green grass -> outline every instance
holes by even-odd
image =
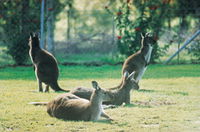
[[[101,120],[96,122],[70,121],[65,121],[50,117],[46,112],[45,106],[38,106],[28,105],[29,102],[36,101],[48,101],[60,94],[52,91],[49,93],[37,93],[37,84],[31,67],[21,67],[0,69],[0,91],[1,95],[0,102],[0,131],[15,131],[52,132],[59,131],[63,132],[70,131],[74,132],[79,131],[86,131],[90,132],[101,131],[116,131],[120,132],[127,131],[148,131],[156,132],[158,131],[167,132],[171,131],[176,132],[184,131],[185,132],[195,132],[200,131],[200,71],[200,65],[170,65],[166,66],[162,65],[151,65],[147,70],[143,79],[140,83],[141,90],[131,92],[131,105],[122,106],[112,109],[108,109],[104,110],[115,120],[110,122],[102,118]],[[87,67],[83,66],[75,66],[77,67],[69,66],[60,66],[61,75],[59,81],[62,88],[67,89],[71,89],[80,86],[91,87],[91,80],[95,80],[98,81],[100,86],[104,88],[112,87],[120,82],[120,66]]]
[[[106,65],[100,67],[86,66],[65,66],[59,65],[60,72],[60,76],[59,78],[60,80],[65,79],[76,79],[105,78],[111,78],[116,79],[121,77],[121,65],[116,66],[112,66]],[[200,75],[200,64],[195,64],[197,65],[191,64],[187,64],[189,65],[150,65],[145,73],[143,78],[145,79],[154,78],[168,78],[187,77],[199,77]],[[31,80],[35,80],[35,76],[34,74],[33,67],[8,67],[6,68],[1,68],[0,71],[0,80],[4,79],[8,80],[9,79],[14,79]]]
[[[0,66],[9,65],[7,64],[13,65],[14,63],[14,61],[13,61],[11,56],[6,53],[7,52],[7,48],[3,46],[0,46]]]

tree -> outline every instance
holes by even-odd
[[[141,37],[140,34],[143,33],[148,32],[152,32],[154,35],[154,39],[157,40],[162,26],[163,26],[164,22],[167,17],[166,16],[167,10],[169,6],[169,0],[162,0],[164,1],[157,0],[153,1],[141,0],[134,0],[131,5],[131,0],[127,0],[123,2],[122,2],[120,7],[117,13],[116,14],[117,28],[119,32],[118,39],[118,46],[121,54],[127,55],[128,56],[139,50],[141,41]],[[157,58],[158,60],[160,53],[161,55],[162,48],[161,50],[157,44],[153,46],[155,47],[154,48],[151,60],[153,63]],[[135,7],[137,10],[137,14],[131,9]],[[136,16],[136,18],[135,18],[131,16]]]
[[[70,33],[71,35],[71,21],[70,21],[72,16],[73,10],[73,4],[74,0],[68,0],[67,2],[66,0],[67,10],[67,39],[69,40],[71,37]]]
[[[4,1],[0,1],[1,15],[2,16],[1,21],[1,26],[4,32],[5,38],[5,42],[8,48],[8,52],[12,57],[17,65],[24,65],[28,57],[28,44],[29,32],[30,32],[39,28],[39,16],[37,12],[38,12],[39,6],[38,2],[34,1],[22,0],[2,0]],[[32,11],[35,12],[35,14],[32,13]]]
[[[28,56],[28,52],[29,46],[28,48],[29,34],[31,32],[39,32],[40,28],[40,14],[41,0],[1,0],[0,3],[0,26],[3,30],[4,37],[5,41],[5,45],[7,46],[8,50],[8,52],[12,57],[17,65],[22,65],[26,63],[27,61]],[[53,33],[55,25],[55,19],[57,14],[62,10],[64,6],[61,4],[59,0],[45,0],[50,2],[48,6],[53,6],[52,8],[50,7],[47,8],[49,17],[51,19],[48,19],[48,16],[46,17],[48,25],[48,40],[51,45],[52,46],[48,46],[48,50],[52,51],[53,49]]]
[[[172,18],[178,18],[179,20],[179,21],[178,25],[173,27],[173,30],[177,32],[178,35],[176,36],[175,37],[178,44],[178,46],[177,51],[180,47],[182,42],[187,38],[184,37],[188,35],[188,33],[192,33],[199,29],[199,21],[200,23],[199,14],[200,2],[195,0],[175,0],[177,1],[173,1],[172,10],[171,11],[173,15]],[[188,53],[193,55],[197,57],[197,59],[200,54],[199,53],[199,45],[198,40],[194,40],[194,44],[189,48],[186,49],[188,49]],[[180,56],[179,52],[177,56],[178,64],[179,62]],[[194,24],[191,24],[192,23]]]

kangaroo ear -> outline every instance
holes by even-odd
[[[92,81],[92,85],[94,89],[99,90],[100,89],[97,82],[96,81]]]
[[[135,73],[135,71],[134,71],[127,77],[133,79],[134,79]]]
[[[29,36],[30,34],[30,38],[33,38],[34,34],[33,32],[30,32]]]
[[[39,38],[40,34],[38,31],[36,34],[35,32],[35,36]]]
[[[140,34],[142,39],[143,38],[145,37],[145,33],[142,33]]]
[[[145,34],[145,37],[152,37],[154,35],[152,33],[148,32]]]

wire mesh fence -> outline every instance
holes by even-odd
[[[28,54],[29,47],[28,46],[29,32],[39,32],[42,36],[44,40],[44,44],[42,47],[54,54],[60,63],[73,62],[81,63],[82,62],[112,62],[116,63],[124,59],[118,56],[117,39],[117,31],[114,18],[114,15],[109,14],[105,9],[99,10],[91,9],[93,10],[80,10],[73,8],[72,3],[59,1],[60,0],[44,0],[44,17],[41,17],[42,0],[1,0],[0,3],[0,66],[12,65],[15,64],[20,65],[27,64],[31,64]],[[183,12],[196,9],[192,15],[185,18],[189,22],[188,29],[179,29],[179,27],[173,25],[178,25],[183,19],[174,16],[174,11],[175,9],[167,14],[170,22],[166,22],[166,26],[162,28],[161,35],[158,42],[161,47],[169,45],[165,55],[159,59],[166,59],[171,54],[177,50],[185,40],[200,28],[199,24],[200,10],[200,6],[185,8]],[[194,62],[198,62],[199,57],[196,56],[193,51],[199,52],[199,36],[188,49],[181,53],[178,59],[187,60]],[[41,34],[41,18],[44,18],[44,34]],[[181,12],[182,8],[176,12]],[[191,56],[187,56],[189,52]],[[179,14],[180,17],[183,14]]]

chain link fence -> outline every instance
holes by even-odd
[[[115,22],[114,17],[105,10],[80,10],[72,8],[68,2],[63,3],[58,0],[53,1],[49,0],[44,0],[44,29],[42,34],[41,29],[41,14],[42,0],[1,0],[0,3],[0,66],[15,65],[13,64],[22,65],[31,64],[28,54],[29,47],[28,46],[29,32],[39,32],[41,35],[44,43],[42,47],[46,49],[55,55],[59,63],[65,64],[91,62],[99,62],[116,63],[121,61],[124,59],[118,55],[117,43],[117,29],[115,29]],[[167,47],[166,54],[162,57],[160,62],[168,57],[180,47],[182,43],[198,29],[200,28],[199,23],[199,7],[197,7],[192,7],[184,10],[192,10],[194,8],[198,11],[192,14],[194,15],[186,18],[189,19],[188,29],[179,29],[178,26],[173,26],[179,24],[181,20],[177,17],[170,21],[166,27],[162,29],[162,34],[159,38],[159,46]],[[199,46],[199,36],[188,49],[179,55],[178,62],[190,60],[188,62],[198,62],[199,58],[192,54],[194,50],[197,50]],[[174,16],[174,13],[169,14],[169,18]],[[186,55],[191,52],[190,56]]]

